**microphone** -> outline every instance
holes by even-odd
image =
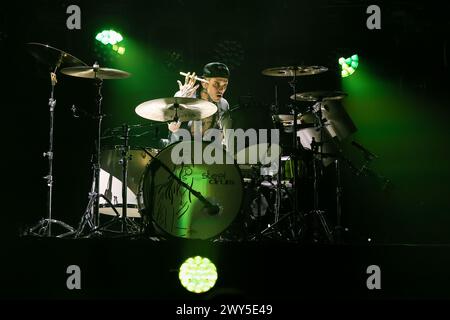
[[[372,158],[377,158],[379,157],[369,151],[361,145],[355,141],[352,141],[352,145],[354,146],[365,154],[367,157]]]

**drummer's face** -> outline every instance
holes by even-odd
[[[216,77],[214,78],[206,78],[209,82],[208,84],[204,83],[202,83],[203,86],[207,92],[210,98],[215,102],[219,102],[220,100],[223,96],[227,88],[228,84],[228,79],[226,78]]]

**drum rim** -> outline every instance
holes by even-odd
[[[211,237],[205,239],[193,238],[188,238],[176,236],[168,232],[158,225],[158,223],[154,220],[153,216],[145,213],[146,210],[145,205],[142,200],[143,200],[143,182],[147,176],[149,169],[151,165],[152,161],[149,161],[146,166],[139,182],[139,187],[137,195],[137,199],[138,211],[143,219],[142,222],[146,228],[145,218],[150,217],[150,221],[148,222],[157,227],[160,232],[165,236],[170,239],[180,239],[193,241],[211,241],[219,237],[229,229],[239,214],[241,214],[244,200],[244,186],[242,173],[233,156],[233,164],[228,164],[234,166],[237,170],[240,179],[239,180],[241,188],[241,199],[239,205],[239,209],[235,217],[228,226],[224,230],[217,234]],[[170,147],[174,147],[178,143],[191,141],[192,142],[196,140],[184,140],[175,142],[166,146],[158,152],[155,156],[156,157],[164,150]],[[209,142],[201,140],[202,145]],[[231,156],[224,148],[223,151],[227,153]]]

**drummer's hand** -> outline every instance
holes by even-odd
[[[185,77],[185,81],[184,85],[178,80],[177,80],[179,87],[180,96],[183,97],[192,97],[198,88],[200,84],[195,85],[196,80],[195,79],[196,75],[194,71],[191,75],[189,71]]]
[[[168,128],[171,132],[175,133],[174,132],[178,131],[181,125],[181,122],[172,122],[168,124]]]

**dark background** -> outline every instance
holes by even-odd
[[[439,2],[384,1],[376,3],[381,7],[382,30],[368,30],[366,9],[371,3],[363,1],[168,1],[45,1],[1,3],[0,45],[4,69],[2,86],[3,138],[7,142],[3,153],[5,220],[1,231],[4,235],[17,236],[23,228],[46,216],[46,186],[42,177],[47,174],[47,162],[41,155],[48,147],[48,102],[50,83],[47,71],[28,54],[25,42],[44,43],[68,52],[89,64],[98,61],[101,66],[125,70],[134,74],[130,79],[104,81],[104,130],[126,123],[145,124],[149,122],[134,114],[134,108],[143,101],[172,96],[177,89],[178,71],[199,71],[206,62],[220,60],[228,64],[231,70],[230,86],[226,96],[232,106],[243,105],[250,95],[260,108],[259,118],[267,118],[270,104],[274,102],[274,86],[278,86],[280,112],[285,110],[291,93],[286,79],[274,79],[261,75],[262,70],[271,67],[294,65],[322,65],[330,68],[326,74],[301,79],[298,91],[344,89],[350,96],[342,103],[359,129],[345,144],[351,158],[358,167],[362,162],[361,154],[347,145],[354,139],[380,157],[369,164],[372,170],[390,180],[389,186],[377,177],[355,177],[347,167],[343,169],[344,186],[343,212],[345,224],[349,229],[346,241],[360,243],[370,238],[377,243],[450,243],[449,132],[449,53],[450,25],[447,6]],[[75,104],[81,112],[95,112],[95,88],[90,80],[72,78],[59,74],[56,90],[54,217],[73,225],[77,224],[87,203],[87,195],[90,188],[90,156],[94,147],[95,123],[85,117],[74,118],[70,107]],[[97,32],[111,27],[125,36],[126,54],[122,57],[107,54],[94,40]],[[360,54],[360,66],[355,74],[344,81],[340,79],[337,60],[341,56],[347,57],[354,53]],[[332,168],[326,168],[323,206],[333,220]],[[81,7],[81,30],[68,30],[66,9],[72,3]],[[159,138],[167,136],[167,129],[162,129],[131,141],[132,145],[155,146]],[[255,113],[248,112],[246,116],[254,117]]]

